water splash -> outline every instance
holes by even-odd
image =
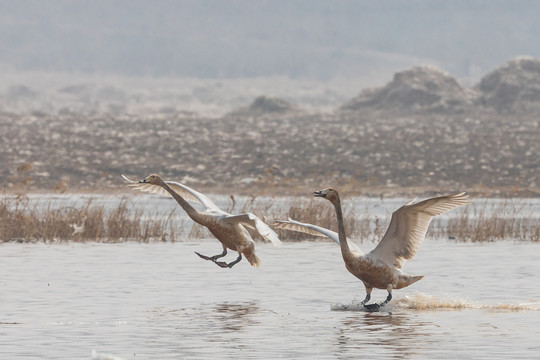
[[[433,295],[421,293],[417,293],[413,295],[395,299],[381,310],[386,312],[399,309],[420,310],[454,310],[477,309],[500,311],[540,311],[540,302],[532,301],[521,303],[509,303],[485,304],[465,299],[448,297],[439,298]],[[349,304],[342,304],[336,303],[331,305],[331,310],[336,311],[367,311],[359,300],[354,300]]]

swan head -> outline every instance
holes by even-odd
[[[151,174],[144,179],[139,181],[139,183],[146,183],[148,184],[159,185],[162,180],[160,176],[156,174]]]
[[[338,191],[332,188],[328,188],[323,190],[317,191],[314,192],[315,197],[321,197],[326,199],[333,203],[339,200],[339,196]]]

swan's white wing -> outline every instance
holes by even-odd
[[[288,220],[278,220],[271,225],[275,228],[282,229],[293,231],[300,232],[315,236],[322,237],[327,237],[339,244],[338,233],[325,228],[320,227],[312,224],[304,223],[288,218]]]
[[[276,233],[265,223],[255,215],[252,213],[243,213],[243,214],[224,216],[219,220],[234,223],[240,223],[247,226],[255,229],[261,236],[267,240],[271,241],[275,246],[281,246],[281,242]]]
[[[165,181],[175,192],[182,196],[185,200],[201,203],[208,210],[220,210],[210,199],[203,194],[196,191],[192,189],[187,186],[177,182],[169,181]],[[160,195],[171,196],[165,189],[160,186],[147,183],[140,183],[137,181],[132,180],[128,178],[124,175],[121,176],[128,182],[128,186],[140,191],[158,194]]]
[[[339,245],[339,237],[338,233],[328,229],[315,225],[307,223],[303,223],[290,218],[286,221],[282,220],[277,220],[272,226],[276,228],[306,233],[314,236],[323,237],[328,237]],[[349,239],[347,239],[348,244],[350,249],[356,252],[361,252],[358,246]]]
[[[464,193],[456,194],[428,199],[414,204],[410,202],[397,210],[393,214],[388,230],[376,248],[369,254],[383,261],[388,265],[399,269],[405,260],[411,259],[415,254],[425,237],[430,222],[433,217],[444,213],[465,204],[469,203],[468,196]]]
[[[181,188],[185,193],[183,194],[188,193],[195,198],[206,207],[207,210],[215,210],[222,211],[214,202],[205,195],[183,184],[176,182],[170,181],[166,181],[167,184],[176,191]]]

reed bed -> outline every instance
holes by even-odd
[[[535,242],[540,242],[540,214],[525,213],[521,200],[509,200],[493,203],[487,200],[473,202],[467,206],[453,210],[444,216],[434,218],[431,223],[426,236],[465,242],[490,242],[500,240],[511,240]],[[391,219],[391,213],[381,217],[371,214],[368,207],[362,209],[343,208],[347,236],[359,242],[378,242],[384,235]],[[333,206],[320,206],[313,200],[301,206],[290,206],[288,216],[301,222],[315,224],[337,232],[337,222]],[[291,232],[282,233],[285,238],[298,239],[313,238],[313,236],[302,234],[291,235]]]
[[[144,217],[142,209],[129,210],[129,201],[121,200],[113,209],[107,209],[102,205],[95,205],[90,198],[85,205],[79,208],[68,206],[48,205],[39,209],[36,205],[32,205],[28,198],[24,196],[16,197],[4,197],[0,202],[0,242],[35,242],[39,241],[50,242],[75,241],[117,242],[134,241],[142,242],[159,241],[175,241],[178,227],[183,224],[172,224],[171,219],[172,212],[165,220],[161,217]]]
[[[520,241],[540,242],[540,219],[538,215],[524,213],[522,206],[518,201],[506,200],[500,203],[490,203],[486,200],[482,202],[473,203],[463,209],[463,211],[457,215],[450,218],[446,224],[436,224],[432,232],[434,235],[447,236],[464,241],[479,242],[487,242],[508,239],[512,239]]]
[[[123,242],[127,241],[146,242],[164,241],[173,242],[196,238],[213,238],[208,230],[186,218],[179,207],[168,214],[145,214],[144,208],[136,208],[134,204],[127,200],[118,200],[111,207],[95,204],[91,199],[78,208],[51,204],[39,208],[23,195],[14,197],[5,196],[0,199],[0,242],[53,242],[72,241]],[[499,202],[486,201],[474,201],[467,206],[450,212],[447,216],[434,218],[428,232],[428,236],[466,242],[487,242],[501,240],[511,240],[540,242],[540,223],[538,214],[524,214],[520,200],[510,200]],[[234,196],[230,196],[228,204],[224,210],[236,213],[251,211],[269,224],[276,220],[285,220],[289,217],[302,222],[315,224],[332,230],[337,231],[337,223],[333,207],[316,199],[292,198],[280,202],[275,199],[251,197],[238,201]],[[343,210],[348,237],[358,242],[377,242],[384,234],[390,221],[391,213],[380,215],[371,214],[369,207],[345,206]],[[322,239],[301,233],[277,229],[278,234],[283,241],[319,240]],[[256,234],[252,232],[254,239],[259,240]]]

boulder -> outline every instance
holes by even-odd
[[[346,111],[354,111],[367,109],[376,110],[393,110],[403,112],[453,112],[461,110],[473,103],[474,95],[470,90],[462,88],[455,78],[436,68],[427,66],[418,66],[408,70],[396,73],[392,81],[382,88],[364,90],[357,96],[342,106],[339,110]]]
[[[521,112],[540,111],[540,60],[530,57],[521,57],[509,61],[485,76],[475,87],[479,94],[478,103],[484,106],[493,108],[499,112],[507,113],[514,112]]]
[[[230,113],[229,115],[252,116],[263,116],[288,115],[301,114],[302,110],[296,105],[279,98],[263,96],[258,96],[249,106],[240,108]]]

